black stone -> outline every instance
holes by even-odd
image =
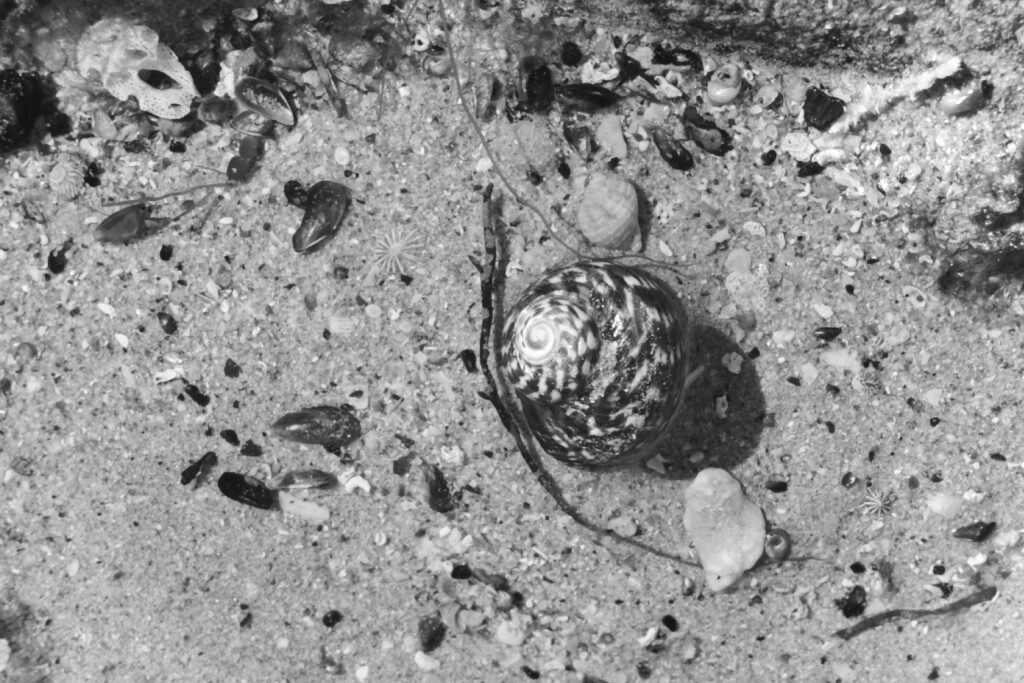
[[[762,165],[766,166],[770,166],[776,161],[777,157],[777,153],[775,149],[770,149],[761,154],[760,158]]]
[[[830,126],[844,114],[846,102],[829,94],[819,88],[812,86],[807,89],[803,108],[804,120],[810,126],[820,131],[827,131]]]
[[[765,485],[768,490],[774,493],[785,493],[788,489],[788,482],[778,479],[772,478],[767,481]]]
[[[522,85],[522,98],[520,104],[523,110],[530,113],[544,113],[550,109],[554,101],[555,93],[552,74],[549,68],[542,58],[535,56],[527,56],[520,63],[520,74]]]
[[[199,387],[191,383],[185,383],[184,390],[185,394],[201,407],[207,406],[210,402],[210,397],[199,389]]]
[[[421,619],[418,625],[418,634],[420,645],[422,652],[427,653],[434,651],[442,644],[447,632],[447,627],[440,617],[435,615]]]
[[[239,365],[233,360],[229,358],[225,361],[224,372],[225,376],[232,378],[237,378],[241,373],[241,366]]]
[[[177,331],[178,327],[177,320],[170,314],[162,311],[157,313],[158,321],[162,330],[168,335],[172,335]]]
[[[561,46],[560,57],[563,64],[570,67],[578,65],[583,60],[583,53],[579,45],[571,41],[564,41]]]
[[[863,614],[865,610],[867,602],[867,594],[865,589],[859,585],[854,585],[846,595],[835,600],[835,604],[846,618],[854,618]]]
[[[478,372],[476,353],[471,349],[465,349],[460,352],[460,357],[467,372],[472,373]]]
[[[225,429],[220,432],[221,439],[222,438],[231,445],[236,447],[240,445],[240,440],[238,436],[236,431],[232,429]]]
[[[251,179],[257,170],[258,160],[244,157],[237,155],[231,158],[228,165],[226,173],[228,179],[237,182],[244,183]]]
[[[956,529],[953,533],[953,537],[976,542],[981,542],[987,539],[996,528],[996,522],[983,522],[979,521]]]
[[[831,326],[823,326],[815,329],[813,334],[815,338],[824,342],[828,342],[833,340],[839,336],[842,332],[842,328]]]
[[[172,258],[173,254],[173,245],[165,244],[160,247],[159,254],[159,258],[163,261],[168,261]]]
[[[824,171],[824,166],[817,162],[812,161],[806,162],[797,160],[797,177],[803,178],[816,176]]]
[[[674,632],[678,631],[679,627],[678,620],[674,616],[670,615],[666,615],[662,618],[661,622],[670,632]]]
[[[260,481],[252,477],[236,472],[224,472],[218,480],[218,487],[223,494],[234,501],[262,509],[270,509],[276,506],[276,493]]]
[[[450,575],[452,579],[461,580],[466,580],[472,577],[473,573],[469,565],[463,564],[458,564],[453,566],[452,570]]]
[[[339,610],[330,610],[323,615],[322,619],[322,623],[329,628],[332,628],[342,621],[343,616]]]
[[[240,453],[241,455],[249,457],[260,457],[263,453],[263,448],[249,439],[241,446]]]

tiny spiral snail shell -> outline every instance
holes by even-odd
[[[666,283],[638,268],[609,261],[593,260],[551,270],[523,294],[510,311],[502,332],[498,365],[509,384],[515,388],[532,431],[542,448],[555,458],[575,467],[594,469],[615,465],[651,455],[681,406],[686,378],[688,325],[683,305]]]

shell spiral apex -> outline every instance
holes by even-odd
[[[518,394],[531,429],[543,449],[557,459],[580,468],[601,468],[651,454],[681,408],[686,376],[688,327],[683,305],[667,284],[641,269],[609,261],[594,260],[551,270],[525,291],[509,312],[502,334],[498,361],[501,373]]]

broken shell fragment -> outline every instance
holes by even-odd
[[[948,92],[937,102],[938,109],[949,116],[961,116],[971,114],[985,106],[991,94],[992,86],[987,80],[966,87]]]
[[[639,247],[640,233],[638,214],[638,193],[632,182],[620,176],[609,173],[597,173],[591,179],[585,191],[578,213],[578,226],[585,238],[598,247],[614,249],[634,249]]]
[[[733,101],[741,93],[743,82],[739,67],[733,63],[729,63],[720,67],[711,74],[707,86],[707,97],[709,102],[714,105],[724,105]]]
[[[296,470],[283,473],[274,479],[269,485],[270,489],[281,490],[306,489],[329,489],[336,488],[339,484],[338,478],[330,473],[314,469]]]
[[[591,113],[615,105],[619,99],[617,95],[609,89],[599,85],[590,83],[569,83],[560,85],[556,90],[556,97],[564,109],[571,111],[577,111]]]
[[[658,152],[668,165],[677,170],[687,171],[693,168],[694,164],[693,157],[681,142],[661,128],[653,128],[650,132]]]
[[[297,253],[315,252],[336,235],[351,203],[350,193],[344,185],[329,181],[320,181],[311,187],[306,195],[305,212],[301,223],[293,236],[293,247]]]
[[[246,110],[241,112],[230,120],[230,127],[239,132],[249,136],[269,137],[273,134],[274,121],[254,111]]]
[[[563,127],[563,134],[566,140],[575,152],[585,161],[591,161],[598,148],[594,132],[592,128],[585,124],[572,125],[567,123]]]
[[[478,120],[483,123],[489,122],[495,118],[504,94],[504,90],[501,80],[490,74],[483,74],[474,83],[475,115]]]
[[[275,86],[265,81],[251,77],[246,77],[237,82],[235,89],[235,97],[247,108],[265,118],[289,127],[294,125],[296,121],[294,112],[286,96]]]
[[[271,429],[278,437],[295,442],[320,445],[330,448],[345,447],[361,436],[361,425],[351,406],[343,404],[339,406],[317,406],[286,414],[271,425]]]
[[[686,106],[682,116],[684,129],[689,137],[703,150],[717,156],[722,156],[732,149],[730,134],[716,126],[714,122],[701,116],[694,107]]]

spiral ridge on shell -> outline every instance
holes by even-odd
[[[541,447],[555,458],[579,468],[601,468],[652,454],[681,408],[687,368],[687,319],[682,303],[667,284],[640,268],[602,260],[591,260],[552,270],[530,286],[510,309],[501,337],[499,369],[518,395],[531,428]]]

